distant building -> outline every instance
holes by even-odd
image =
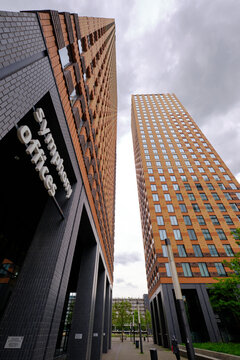
[[[218,324],[208,297],[207,285],[216,282],[215,277],[226,277],[230,270],[222,264],[223,260],[229,260],[239,249],[231,233],[235,228],[240,226],[240,186],[236,179],[184,107],[174,94],[132,95],[132,131],[138,191],[144,246],[147,281],[153,323],[154,341],[160,345],[169,346],[172,335],[176,335],[179,341],[182,341],[178,322],[165,239],[169,238],[172,246],[181,287],[187,305],[193,339],[197,342],[206,341],[216,342],[221,340]],[[236,330],[235,335],[240,332]]]
[[[142,298],[113,298],[113,304],[116,303],[123,301],[127,301],[131,304],[132,310],[133,313],[139,309],[141,316],[144,317],[145,315],[145,308],[144,299]]]
[[[145,313],[147,309],[150,313],[150,304],[148,294],[144,294],[143,297],[145,311]]]

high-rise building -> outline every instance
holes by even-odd
[[[111,345],[111,315],[113,268],[117,113],[115,30],[115,19],[80,17],[76,14],[45,11],[12,13],[0,12],[0,153],[1,157],[0,220],[0,359],[48,359],[67,354],[68,359],[101,359],[101,352],[107,352]]]
[[[215,277],[225,277],[230,270],[221,263],[224,259],[228,260],[239,250],[231,232],[239,226],[240,216],[240,187],[235,178],[184,107],[174,94],[154,94],[150,95],[132,95],[132,131],[139,201],[145,257],[147,281],[153,322],[154,336],[154,341],[160,345],[169,346],[173,334],[181,341],[181,336],[178,322],[165,239],[169,238],[173,249],[177,270],[189,317],[191,331],[194,341],[217,341],[221,340],[220,332],[223,325],[213,312],[209,299],[207,288],[207,284],[216,282]]]

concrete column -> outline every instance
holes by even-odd
[[[76,302],[74,308],[72,325],[68,345],[68,355],[71,360],[90,360],[91,355],[92,339],[94,316],[94,312],[96,297],[98,275],[99,255],[98,245],[91,245],[87,247],[87,243],[82,252],[80,261],[81,261],[80,269],[78,279]]]
[[[110,323],[109,319],[110,313],[110,285],[108,281],[106,283],[106,289],[105,304],[104,319],[104,323],[103,342],[103,353],[107,353],[108,352],[109,344],[109,331],[111,335],[111,330],[109,327]]]
[[[222,341],[221,336],[212,307],[210,303],[209,297],[206,289],[206,285],[204,284],[200,284],[202,285],[197,286],[197,292],[199,300],[200,305],[202,309],[203,314],[207,328],[209,334],[210,340],[210,342],[220,342]]]
[[[158,313],[159,325],[159,335],[158,337],[159,345],[163,346],[164,341],[163,336],[164,332],[163,334],[163,329],[162,322],[165,320],[163,319],[162,318],[163,315],[160,308],[161,303],[160,305],[159,302],[159,296],[161,296],[161,293],[159,293],[156,297],[156,308]]]
[[[109,331],[108,335],[109,339],[108,348],[111,349],[111,343],[112,327],[112,290],[110,286],[109,306]]]
[[[105,305],[106,285],[106,272],[104,268],[102,267],[103,268],[99,268],[97,290],[95,306],[94,323],[93,329],[92,340],[91,360],[100,360],[102,355],[103,338],[104,318]]]
[[[157,344],[157,335],[156,318],[156,312],[154,304],[154,302],[153,300],[150,304],[151,314],[152,319],[153,335],[153,339],[155,344]]]

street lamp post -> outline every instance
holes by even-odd
[[[171,272],[173,284],[177,305],[179,311],[180,319],[182,326],[182,327],[184,334],[183,333],[186,343],[186,347],[188,359],[193,360],[195,360],[195,354],[192,342],[190,330],[187,317],[184,303],[181,290],[175,263],[173,254],[170,240],[168,238],[164,240],[167,247],[168,256]]]
[[[135,345],[135,334],[134,321],[134,313],[133,315],[133,342]]]
[[[144,353],[143,352],[142,338],[141,327],[140,315],[139,308],[139,304],[137,299],[138,314],[138,319],[139,331],[140,347],[140,353]]]

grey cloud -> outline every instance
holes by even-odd
[[[134,284],[130,282],[126,282],[125,280],[121,278],[116,278],[118,279],[114,280],[114,284],[129,288],[136,288],[138,287]]]
[[[120,278],[117,278],[115,281],[115,283],[120,284],[125,282],[124,279]]]
[[[131,253],[120,253],[116,255],[115,256],[115,264],[127,265],[130,264],[141,261],[141,257],[139,253],[133,252]]]

